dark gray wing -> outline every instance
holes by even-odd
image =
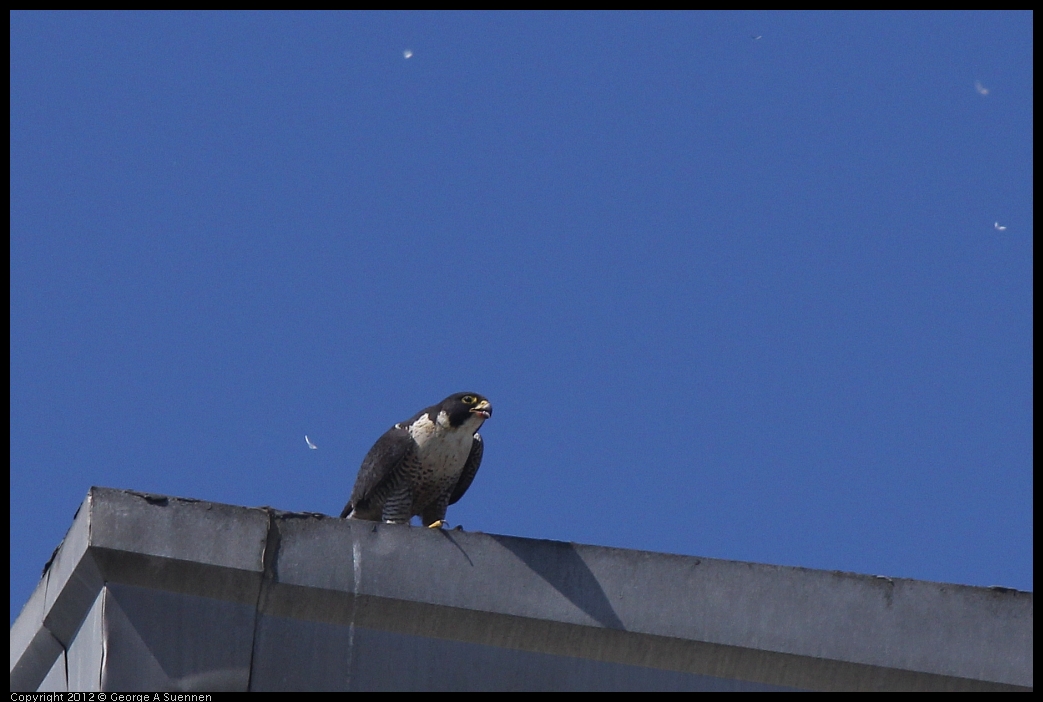
[[[455,504],[465,493],[470,486],[480,466],[484,449],[484,443],[480,434],[476,433],[473,438],[472,446],[461,476],[452,493],[449,500],[450,505]]]
[[[396,425],[383,434],[368,452],[362,463],[349,501],[340,515],[343,519],[354,509],[365,509],[367,501],[383,484],[390,479],[394,472],[415,448],[415,442],[406,430]]]

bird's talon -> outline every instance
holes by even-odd
[[[445,524],[444,520],[438,520],[428,525],[428,528],[434,529],[438,529],[443,528]]]

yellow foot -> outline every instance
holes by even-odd
[[[446,524],[445,524],[444,520],[438,520],[427,526],[433,529],[437,528],[439,529],[443,528]]]

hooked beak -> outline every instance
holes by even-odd
[[[483,419],[487,419],[491,416],[492,410],[491,404],[486,400],[482,400],[482,401],[470,409],[469,411],[483,417]]]

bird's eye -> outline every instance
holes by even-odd
[[[466,404],[474,404],[476,401],[476,397],[475,397],[471,395],[467,395],[460,399]]]

